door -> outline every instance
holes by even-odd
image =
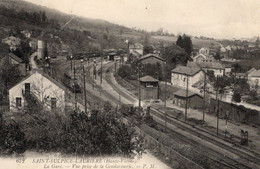
[[[25,83],[25,94],[30,94],[30,83]]]

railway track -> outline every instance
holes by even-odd
[[[201,144],[193,140],[174,131],[173,129],[167,128],[167,130],[166,131],[171,138],[175,139],[177,138],[183,142],[194,147],[193,150],[199,154],[204,155],[207,153],[208,153],[207,157],[215,166],[213,166],[217,169],[221,168],[240,169],[251,169],[251,167],[249,167],[243,164],[244,163],[237,162],[237,161],[222,154],[213,150],[213,149],[207,147],[203,147],[203,150],[199,148],[199,147],[203,146]],[[164,125],[163,125],[159,123],[156,125],[160,127],[158,128],[164,129]]]
[[[177,120],[172,118],[168,118],[166,122],[172,124],[181,129],[184,131],[186,131],[202,139],[212,143],[234,154],[242,158],[238,160],[240,160],[244,162],[240,164],[251,162],[259,165],[260,163],[260,159],[254,155],[251,154],[241,150],[234,147],[231,147],[224,143],[217,140],[216,138],[208,136],[201,132],[197,131],[190,126],[187,125],[182,122],[177,121]],[[157,110],[153,108],[150,109],[152,110],[151,113],[156,117],[158,117],[164,119],[165,117],[165,113],[159,110]]]
[[[260,158],[259,158],[255,156],[259,155],[254,152],[246,152],[246,150],[241,150],[235,147],[232,147],[220,141],[218,141],[218,138],[207,132],[205,136],[204,130],[200,129],[192,129],[192,127],[177,120],[178,119],[169,118],[167,122],[172,124],[183,130],[193,134],[194,135],[200,138],[216,145],[240,157],[237,161],[231,158],[225,158],[225,160],[220,160],[212,157],[208,157],[213,161],[217,162],[217,161],[223,165],[229,166],[231,168],[248,168],[246,169],[253,168],[246,165],[249,163],[251,164],[255,164],[259,165],[260,163]],[[113,84],[109,78],[110,74],[109,76],[106,73],[105,78],[114,89],[124,97],[132,101],[136,101],[118,88],[117,86]],[[152,113],[155,116],[160,117],[158,118],[164,119],[164,112],[163,112],[152,107],[151,110],[153,110]],[[109,74],[111,69],[111,64],[110,67],[108,66],[104,68],[107,69],[108,74]],[[216,152],[218,155],[222,155],[220,153]]]
[[[193,134],[194,135],[209,142],[213,143],[222,148],[224,148],[240,157],[240,159],[236,160],[233,159],[226,156],[223,156],[223,154],[216,152],[215,156],[213,157],[208,156],[209,159],[214,162],[219,164],[221,167],[230,168],[247,168],[245,169],[253,168],[246,165],[248,163],[254,163],[259,164],[259,158],[255,157],[255,156],[226,145],[226,144],[223,143],[218,141],[211,137],[201,133],[206,131],[200,131],[201,130],[196,128],[196,130],[189,128],[192,126],[187,126],[187,124],[180,124],[184,122],[181,122],[173,118],[168,118],[166,122],[174,125],[183,130]],[[104,73],[104,79],[111,85],[114,90],[118,92],[121,96],[126,98],[127,99],[132,102],[134,102],[137,100],[135,99],[119,89],[118,86],[114,85],[111,81],[111,72],[113,64],[107,64],[103,67]],[[198,146],[200,144],[193,140],[183,136],[168,127],[167,129],[171,132],[181,140],[194,146]],[[151,110],[151,114],[155,117],[162,119],[164,119],[164,112],[163,112],[152,107]],[[88,73],[87,72],[86,78],[87,76],[87,82],[91,85],[95,85],[95,86],[97,90],[103,90],[97,84],[96,86],[92,76]],[[110,99],[114,104],[118,104],[119,102],[118,98],[115,97],[111,95],[107,92],[102,92],[102,95]],[[103,99],[94,95],[92,96],[94,100],[98,99],[99,100],[104,100]],[[86,67],[86,71],[90,73],[91,66]],[[226,157],[222,160],[221,157]],[[214,151],[213,148],[212,150],[208,150],[210,151]],[[220,158],[215,158],[218,157]]]

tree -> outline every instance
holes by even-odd
[[[185,51],[190,57],[191,52],[193,51],[193,47],[191,39],[188,35],[187,37],[185,34],[183,36],[179,36],[176,42],[176,46],[177,45],[185,50]]]
[[[0,80],[1,78],[0,84],[2,81],[2,83],[4,87],[4,94],[7,94],[7,89],[13,85],[18,81],[20,80],[21,76],[21,75],[17,66],[10,63],[8,58],[2,60],[0,68]]]
[[[149,54],[153,53],[153,47],[151,46],[144,46],[143,51],[144,56],[145,54]]]
[[[214,57],[216,60],[220,60],[221,58],[219,49],[214,56]]]
[[[20,126],[16,123],[10,123],[8,124],[4,124],[1,131],[0,132],[1,139],[0,140],[0,144],[2,145],[4,154],[8,155],[16,153],[19,154],[21,154],[25,152],[27,147],[26,146],[26,141],[24,132],[22,132]]]
[[[239,92],[238,91],[234,91],[232,98],[232,100],[238,103],[241,102],[241,96]]]
[[[249,93],[250,98],[253,100],[257,100],[257,94],[256,90],[251,90]]]
[[[135,137],[134,131],[132,127],[120,121],[120,116],[108,105],[103,107],[104,110],[96,110],[92,111],[90,118],[85,112],[79,113],[73,113],[71,116],[71,121],[70,126],[66,127],[63,136],[64,144],[63,150],[67,153],[71,153],[81,155],[110,155],[114,154],[127,156],[133,154],[135,150],[139,153],[138,149],[140,146]]]
[[[9,45],[8,45],[4,43],[0,42],[0,59],[1,59],[6,56],[9,52]]]
[[[177,41],[176,40],[176,45],[177,45],[182,48],[183,48],[183,40],[181,35],[179,35]]]
[[[41,16],[42,22],[46,22],[47,21],[47,17],[44,11],[42,13],[41,11]]]

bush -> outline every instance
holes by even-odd
[[[17,124],[12,123],[8,124],[5,124],[2,129],[0,134],[1,138],[0,140],[0,144],[3,145],[2,148],[3,154],[8,155],[16,153],[17,154],[21,154],[25,152],[27,147],[26,146],[26,141],[24,132],[22,132],[20,126]]]
[[[239,92],[237,91],[235,91],[232,97],[232,100],[239,103],[240,101],[241,103],[241,96]]]
[[[76,155],[111,155],[115,154],[128,156],[136,153],[142,153],[143,149],[139,142],[136,139],[135,130],[129,125],[124,123],[120,120],[122,117],[113,110],[110,104],[106,103],[100,110],[93,110],[90,117],[85,112],[78,113],[76,112],[68,113],[62,116],[57,112],[51,112],[40,110],[33,113],[23,113],[16,114],[14,118],[17,124],[21,124],[21,126],[11,126],[6,130],[5,135],[8,140],[2,140],[2,142],[7,142],[6,148],[10,154],[15,152],[21,153],[27,149],[30,149],[36,151],[45,151],[47,152],[52,151]],[[25,147],[23,140],[27,143]]]
[[[124,65],[118,69],[118,75],[123,78],[131,79],[131,77],[134,73],[134,70],[132,69],[133,68],[127,65]]]

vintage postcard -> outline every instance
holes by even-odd
[[[255,0],[103,0],[0,0],[0,169],[171,169],[220,169],[224,168],[253,169],[260,168],[260,38],[260,1]]]

